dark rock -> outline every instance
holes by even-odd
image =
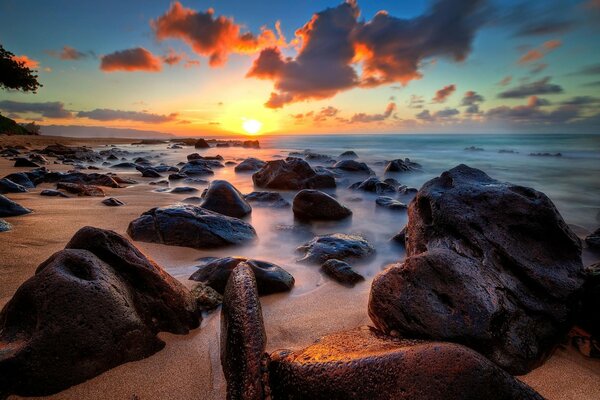
[[[241,193],[232,185],[228,182],[223,180],[213,180],[210,184],[206,192],[203,196],[203,201],[200,207],[225,215],[232,217],[241,218],[251,213],[252,209],[250,205],[246,201]]]
[[[357,159],[359,158],[357,154],[353,151],[345,151],[338,156],[338,158],[343,159]]]
[[[9,179],[3,178],[1,179],[0,180],[0,194],[13,193],[22,193],[27,192],[27,189],[21,185],[17,184]]]
[[[137,169],[138,167],[138,165],[134,163],[130,162],[123,162],[111,166],[111,168],[118,169]]]
[[[403,186],[398,187],[398,191],[399,195],[404,196],[415,196],[418,191],[418,189],[405,186],[406,185],[401,185]]]
[[[192,295],[196,300],[198,309],[201,311],[209,312],[215,309],[222,304],[223,299],[222,295],[215,290],[209,286],[201,282],[199,282],[192,287],[191,291]]]
[[[219,293],[224,293],[225,287],[230,276],[235,267],[241,263],[246,263],[251,267],[257,281],[258,293],[261,295],[266,295],[274,293],[290,291],[294,284],[294,277],[282,268],[274,264],[268,262],[237,257],[226,257],[213,260],[198,269],[189,279],[205,283],[214,289]]]
[[[355,272],[349,264],[343,261],[335,259],[330,259],[321,265],[321,269],[324,273],[334,280],[344,285],[350,286],[352,287],[356,284],[364,280],[363,276]]]
[[[146,168],[142,171],[142,177],[151,178],[160,178],[161,176],[159,172],[152,168]]]
[[[125,203],[118,199],[112,197],[102,201],[102,205],[103,204],[110,207],[116,207],[125,205]]]
[[[269,368],[272,397],[277,399],[350,400],[388,400],[392,399],[449,400],[543,400],[543,397],[472,350],[456,344],[390,338],[373,328],[362,327],[357,329],[325,336],[309,347],[298,351],[282,350],[272,353]]]
[[[74,183],[60,182],[57,185],[57,189],[61,189],[78,196],[104,197],[105,195],[104,191],[100,187],[91,185],[86,185]]]
[[[404,247],[406,246],[406,225],[405,227],[401,229],[398,233],[391,238],[391,240],[399,244]]]
[[[63,159],[67,159],[81,161],[94,162],[103,160],[102,156],[91,149],[86,147],[71,147],[60,144],[54,144],[56,145],[51,145],[40,151],[41,154],[62,157]]]
[[[190,162],[189,162],[182,166],[179,173],[186,176],[202,176],[213,175],[214,173],[209,165],[209,161],[199,160],[195,160]]]
[[[565,223],[553,204],[544,194],[529,188],[496,181],[481,171],[460,165],[425,184],[409,205],[406,244],[407,258],[404,263],[390,266],[373,280],[368,312],[377,327],[388,332],[394,329],[404,336],[454,341],[472,347],[511,373],[523,375],[543,362],[572,326],[578,295],[584,282],[580,241]]]
[[[55,254],[39,266],[34,276],[22,285],[0,313],[0,347],[3,355],[0,361],[0,391],[6,394],[17,394],[23,396],[40,396],[52,394],[84,381],[120,364],[148,357],[163,348],[165,344],[156,335],[160,330],[182,335],[199,326],[199,316],[194,299],[186,288],[141,253],[125,239],[113,232],[88,227],[82,229],[71,239],[66,249]]]
[[[235,172],[253,172],[257,171],[267,164],[263,161],[256,158],[248,158],[244,160],[234,168]]]
[[[342,171],[352,173],[360,173],[370,175],[374,172],[364,163],[353,160],[347,159],[346,160],[342,160],[333,165],[333,168]]]
[[[157,139],[143,139],[138,142],[134,143],[131,144],[134,145],[158,145],[167,143],[163,140]]]
[[[297,248],[298,252],[304,253],[304,257],[297,261],[317,264],[321,264],[330,259],[337,259],[343,261],[365,258],[373,254],[375,250],[366,239],[359,235],[352,235],[337,233],[335,234],[318,236],[301,246]]]
[[[377,206],[391,210],[399,211],[401,210],[405,210],[407,209],[407,205],[399,201],[387,196],[380,196],[375,201]]]
[[[69,198],[70,197],[60,191],[51,189],[45,189],[40,192],[40,196],[55,197]]]
[[[577,321],[577,325],[585,330],[590,334],[592,338],[596,340],[600,339],[600,314],[598,311],[600,308],[600,263],[593,264],[585,269],[585,281],[579,314]]]
[[[204,200],[200,197],[196,196],[192,196],[192,197],[185,198],[182,202],[192,204],[199,204]]]
[[[216,147],[222,148],[226,148],[230,147],[230,144],[228,143],[218,143],[217,142]]]
[[[21,186],[27,189],[35,188],[35,185],[33,181],[32,181],[27,173],[13,173],[8,175],[3,178]]]
[[[192,205],[177,204],[165,207],[151,209],[130,223],[127,232],[134,240],[201,249],[240,244],[254,240],[257,236],[254,228],[249,224],[236,218],[229,217]]]
[[[268,358],[265,352],[267,339],[262,316],[262,312],[257,290],[257,284],[251,266],[245,263],[240,263],[233,271],[225,289],[221,314],[220,344],[221,352],[221,363],[227,386],[227,399],[262,400],[268,396],[268,377],[267,368]]]
[[[388,183],[380,181],[377,177],[371,177],[361,182],[357,182],[351,185],[349,189],[355,190],[359,190],[372,193],[381,194],[391,194],[396,192],[396,188]]]
[[[158,186],[169,186],[169,184],[168,180],[162,180],[158,181],[155,181],[149,182],[149,185]]]
[[[252,176],[254,184],[258,187],[287,190],[315,189],[332,188],[336,186],[334,177],[318,174],[310,166],[307,162],[298,158],[289,158],[285,160],[280,160],[270,161]]]
[[[38,168],[41,166],[26,158],[24,158],[20,157],[15,159],[14,167],[29,167]]]
[[[260,147],[259,141],[257,140],[247,140],[242,142],[242,147],[246,148],[250,148],[259,149]]]
[[[562,154],[560,153],[551,153],[545,152],[543,153],[532,153],[528,154],[531,156],[544,157],[562,157]]]
[[[8,231],[13,227],[9,223],[1,219],[0,220],[0,232],[4,232]],[[1,346],[0,344],[0,348],[1,350]]]
[[[252,203],[254,207],[265,207],[282,208],[289,207],[290,203],[282,197],[280,193],[276,192],[256,191],[243,196],[248,203]]]
[[[210,145],[203,139],[199,139],[195,142],[194,146],[195,148],[200,149],[205,149],[210,148]]]
[[[305,189],[297,193],[293,200],[292,205],[293,211],[295,216],[300,219],[313,220],[338,220],[346,218],[352,215],[352,211],[348,208],[326,193],[317,190]]]
[[[32,211],[22,206],[15,202],[0,194],[0,217],[7,217],[18,216],[26,214],[33,212]]]
[[[479,147],[473,146],[469,146],[471,147],[467,147],[463,150],[468,151],[484,151],[484,149]]]
[[[410,159],[406,158],[404,160],[400,159],[396,159],[388,162],[383,173],[402,172],[420,171],[422,168],[420,164],[410,161]]]
[[[53,183],[57,182],[100,186],[115,188],[119,188],[121,187],[119,183],[116,179],[118,177],[97,173],[89,173],[89,174],[78,172],[60,173],[62,172],[49,172],[44,177],[44,182]]]
[[[187,178],[187,175],[180,173],[176,173],[174,174],[170,174],[168,177],[169,180],[181,180]]]
[[[184,186],[180,186],[180,187],[171,188],[170,193],[175,194],[186,194],[198,192],[198,189],[191,187]]]
[[[600,250],[600,228],[599,228],[591,234],[589,235],[585,238],[585,241],[589,248],[596,250]]]

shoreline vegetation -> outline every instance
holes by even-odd
[[[6,220],[0,240],[0,397],[39,396],[56,399],[213,399],[272,398],[351,399],[396,397],[466,399],[600,399],[600,360],[583,356],[584,346],[572,338],[598,338],[600,322],[594,313],[600,288],[597,272],[599,232],[573,230],[549,197],[535,189],[494,179],[494,171],[484,171],[464,165],[450,166],[416,188],[406,184],[429,170],[428,159],[399,158],[377,163],[350,149],[338,155],[302,150],[262,149],[258,140],[183,139],[157,140],[1,135],[0,140],[0,221]],[[567,157],[531,157],[537,162],[557,162]],[[467,145],[465,154],[484,151]]]

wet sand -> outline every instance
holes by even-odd
[[[170,204],[189,195],[169,195],[151,192],[156,188],[146,184],[152,179],[139,178],[139,173],[131,173],[141,184],[119,189],[104,188],[108,196],[114,196],[125,202],[127,206],[110,208],[101,204],[101,198],[56,198],[39,196],[40,191],[54,186],[45,183],[27,193],[7,195],[12,199],[35,212],[29,215],[7,219],[13,226],[13,230],[0,235],[0,308],[8,301],[20,284],[33,274],[37,266],[55,252],[61,249],[78,229],[87,225],[108,229],[124,234],[130,221],[150,208]],[[219,311],[206,317],[201,327],[184,336],[159,334],[167,344],[165,349],[146,359],[125,364],[104,373],[97,377],[47,398],[63,399],[224,399],[225,388],[219,360]],[[320,276],[317,267],[305,267],[304,271],[290,270],[297,280],[297,287],[291,293],[271,295],[261,298],[268,339],[268,351],[283,348],[300,349],[327,333],[350,329],[371,323],[366,312],[371,277],[352,289],[345,288]],[[558,350],[542,367],[521,378],[548,399],[600,399],[600,361],[587,359],[580,355],[572,348]],[[197,250],[137,242],[139,249],[170,271],[177,271],[180,265],[192,265],[195,259],[213,254]],[[0,158],[0,176],[26,169],[13,168],[9,160]],[[113,140],[65,142],[60,137],[62,143],[96,146],[100,143],[118,143]],[[58,140],[45,138],[37,142],[20,138],[38,147]],[[51,170],[69,170],[70,166],[50,164]],[[193,283],[176,274],[187,286]],[[225,155],[229,149],[220,149],[220,153]],[[2,137],[0,145],[7,144]]]

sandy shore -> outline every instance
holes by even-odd
[[[134,176],[142,184],[120,189],[106,189],[107,195],[117,197],[126,203],[125,207],[109,208],[103,205],[100,198],[74,198],[68,199],[41,197],[39,191],[53,186],[45,184],[23,194],[9,194],[10,198],[35,211],[30,215],[6,219],[14,226],[12,231],[0,234],[0,308],[8,301],[20,284],[33,274],[37,266],[55,252],[61,249],[78,229],[87,225],[108,229],[124,234],[130,221],[152,207],[170,204],[182,197],[168,196],[150,192],[155,188],[145,184],[151,180],[140,178],[138,173]],[[185,336],[165,334],[159,336],[167,342],[165,349],[147,359],[122,365],[99,376],[48,398],[63,399],[224,399],[224,385],[219,358],[219,311],[207,317],[200,328]],[[320,336],[370,323],[366,310],[370,283],[369,279],[353,289],[345,289],[330,281],[322,280],[310,290],[294,290],[289,294],[273,295],[261,298],[268,337],[268,352],[280,348],[301,348],[311,343]],[[572,348],[558,350],[544,365],[521,378],[548,399],[600,399],[600,361],[587,359],[580,355]],[[208,255],[202,251],[144,243],[135,243],[143,252],[165,267],[194,263],[195,259]],[[100,139],[96,140],[41,137],[0,137],[0,145],[30,143],[31,148],[57,142],[71,144],[95,146],[110,143],[131,143],[137,140]],[[0,159],[0,176],[19,171],[9,160]],[[70,166],[50,165],[52,170],[67,170]]]

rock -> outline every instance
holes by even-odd
[[[142,173],[142,177],[151,178],[160,178],[161,176],[161,174],[159,172],[152,168],[146,168],[141,171]]]
[[[338,156],[339,159],[357,159],[360,157],[353,151],[345,151]]]
[[[228,143],[218,143],[217,142],[216,147],[222,148],[226,148],[230,147],[230,144]]]
[[[346,218],[352,215],[352,211],[348,208],[326,193],[317,190],[305,189],[297,193],[292,202],[292,208],[295,216],[300,219],[313,220],[338,220]]]
[[[599,228],[591,234],[589,235],[585,238],[585,241],[588,247],[595,250],[600,250],[600,228]]]
[[[290,291],[294,284],[294,277],[282,268],[274,264],[263,261],[247,259],[240,257],[227,257],[213,260],[198,269],[195,273],[190,276],[190,280],[202,282],[213,288],[219,293],[223,294],[228,280],[233,270],[241,263],[245,263],[251,267],[257,282],[258,291],[259,295],[266,295],[274,293]]]
[[[57,197],[68,198],[70,197],[60,191],[51,189],[45,189],[40,192],[40,195],[42,196],[53,197]]]
[[[414,197],[418,191],[418,189],[405,186],[404,184],[397,189],[400,196],[405,196]]]
[[[57,189],[62,189],[70,193],[75,194],[78,196],[83,196],[104,197],[105,195],[104,191],[100,187],[91,185],[86,185],[74,183],[60,182],[57,185]]]
[[[197,204],[201,204],[203,200],[201,197],[196,196],[192,196],[192,197],[185,198],[182,202],[184,203]]]
[[[392,399],[455,400],[513,400],[544,400],[534,390],[511,376],[472,350],[456,344],[391,338],[371,327],[363,327],[350,331],[331,334],[320,339],[313,345],[298,351],[282,350],[272,353],[269,367],[271,396],[276,399],[301,399],[388,400]]]
[[[27,189],[21,185],[15,183],[9,179],[3,178],[1,179],[0,180],[0,194],[13,193],[22,193],[27,192]]]
[[[210,184],[207,189],[206,193],[203,197],[203,201],[200,207],[225,215],[232,217],[241,218],[249,214],[252,210],[251,206],[247,203],[242,194],[232,185],[228,182],[223,180],[213,180]]]
[[[259,141],[257,140],[247,140],[242,142],[242,147],[246,148],[250,148],[259,149],[260,147]]]
[[[396,159],[388,162],[383,173],[403,172],[420,171],[422,168],[420,164],[411,161],[407,158],[403,159],[405,160],[400,159]]]
[[[11,224],[7,222],[4,220],[0,219],[0,232],[4,232],[8,231],[12,228]],[[0,347],[1,349],[1,345]]]
[[[0,217],[7,217],[18,216],[26,214],[33,212],[32,211],[22,206],[15,202],[0,194]]]
[[[198,192],[198,189],[191,187],[184,186],[180,186],[180,187],[171,188],[170,193],[175,194],[183,194],[194,193]]]
[[[227,386],[227,399],[262,400],[268,397],[268,375],[267,370],[268,357],[265,353],[267,339],[262,316],[262,312],[257,290],[257,284],[251,266],[245,263],[240,263],[233,271],[225,289],[221,314],[220,344],[221,350],[221,363]]]
[[[130,162],[123,162],[111,166],[110,168],[119,169],[137,169],[138,167],[138,165],[134,163]]]
[[[199,139],[195,142],[194,147],[197,149],[206,149],[210,148],[210,145],[203,139]]]
[[[214,175],[214,173],[209,165],[203,160],[194,160],[194,161],[186,163],[180,170],[179,174],[185,176],[183,177],[190,176],[203,176]],[[171,179],[172,174],[169,178]]]
[[[322,264],[321,269],[324,273],[334,280],[344,285],[353,287],[357,283],[364,281],[365,278],[361,275],[355,272],[349,264],[343,261],[335,259],[330,259]]]
[[[256,239],[256,232],[251,225],[239,219],[225,216],[196,206],[184,204],[179,204],[170,206],[151,209],[130,223],[127,232],[135,240],[202,249],[241,244]]]
[[[209,312],[215,309],[222,304],[223,299],[222,295],[215,290],[209,286],[201,282],[199,282],[192,287],[191,292],[192,296],[196,299],[198,309],[201,311],[205,311]]]
[[[38,168],[41,166],[26,158],[24,158],[20,157],[15,159],[14,167],[29,167]]]
[[[267,164],[263,161],[256,158],[246,158],[234,168],[235,172],[253,172],[257,171]]]
[[[388,183],[380,181],[377,177],[371,177],[361,182],[357,182],[351,185],[350,185],[349,189],[354,190],[359,190],[372,193],[381,194],[391,194],[396,192],[396,188]]]
[[[258,187],[287,190],[334,188],[336,186],[334,177],[326,175],[318,174],[310,166],[307,162],[298,158],[289,158],[285,160],[280,160],[270,161],[258,171],[254,173],[252,177],[254,184]]]
[[[282,197],[280,193],[276,192],[259,191],[255,191],[243,196],[248,203],[252,203],[254,207],[263,207],[284,208],[289,207],[290,203]]]
[[[544,194],[529,188],[496,181],[479,170],[460,165],[425,184],[409,205],[406,235],[406,260],[401,264],[392,265],[374,279],[369,302],[369,315],[377,327],[387,332],[394,330],[404,336],[453,341],[469,346],[513,374],[524,374],[542,363],[573,325],[578,294],[584,282],[580,241],[565,223],[553,204]]]
[[[4,177],[3,180],[8,180],[27,189],[31,189],[36,187],[34,186],[36,186],[27,173],[13,173]]]
[[[79,172],[62,173],[58,172],[50,172],[45,175],[43,179],[44,182],[53,183],[59,182],[64,183],[69,183],[85,185],[106,186],[104,187],[118,188],[122,187],[116,179],[118,177],[97,173],[92,173],[88,174]]]
[[[89,148],[85,147],[73,147],[67,146],[60,144],[54,144],[56,145],[51,145],[40,151],[41,154],[49,155],[66,159],[81,161],[91,162],[102,161],[103,157],[98,153]]]
[[[468,151],[474,151],[478,152],[480,151],[484,151],[484,149],[480,147],[472,146],[468,147],[467,147],[463,150]]]
[[[373,254],[375,250],[366,239],[359,235],[352,235],[337,233],[336,234],[317,236],[310,241],[297,248],[298,252],[304,253],[304,257],[297,261],[317,264],[321,264],[330,259],[337,259],[343,261],[365,258]]]
[[[19,288],[0,314],[0,391],[6,394],[16,394],[22,396],[43,396],[52,394],[89,379],[120,364],[148,357],[163,348],[165,343],[155,335],[161,330],[182,335],[199,326],[199,316],[195,301],[189,291],[152,261],[144,256],[124,238],[113,232],[87,227],[76,233],[65,249],[56,253],[38,267],[36,273]]]
[[[102,205],[103,204],[110,207],[116,207],[125,205],[125,203],[118,199],[112,197],[102,201]]]
[[[374,172],[364,163],[349,159],[339,161],[333,165],[333,168],[342,171],[352,173],[360,173],[370,175]]]
[[[187,159],[188,161],[197,160],[203,159],[203,158],[200,154],[196,153],[192,153],[192,154],[187,155]]]
[[[399,201],[387,196],[379,196],[381,197],[377,197],[376,201],[375,201],[377,206],[388,209],[398,211],[407,209],[407,205]]]
[[[391,238],[391,240],[399,244],[404,247],[406,246],[406,225],[405,227],[401,229],[398,233]]]
[[[173,174],[171,174],[168,176],[168,180],[179,180],[186,179],[187,177],[185,174],[177,173]]]
[[[530,153],[529,156],[544,157],[562,157],[562,154],[560,153],[551,153],[545,152],[543,153],[540,152],[536,153]]]

